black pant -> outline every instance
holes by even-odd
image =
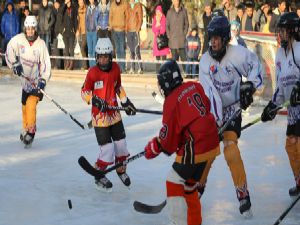
[[[104,145],[110,143],[112,143],[112,141],[117,141],[126,138],[126,136],[124,128],[122,121],[119,121],[119,122],[115,124],[108,127],[94,127],[95,132],[98,144],[99,145]]]

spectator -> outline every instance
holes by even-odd
[[[109,25],[112,32],[112,37],[116,50],[116,55],[118,59],[124,60],[126,59],[125,44],[125,28],[127,19],[126,18],[127,4],[126,0],[114,0],[112,1],[109,16]],[[120,62],[119,64],[122,73],[126,73],[125,66],[125,62]]]
[[[38,32],[41,39],[45,41],[49,54],[50,52],[50,42],[52,26],[54,25],[55,21],[55,19],[52,11],[54,11],[48,5],[48,0],[42,0],[42,2],[38,12]]]
[[[244,10],[245,8],[244,4],[240,3],[236,8],[237,8],[237,15],[235,20],[240,24],[242,23],[242,19],[244,14]]]
[[[142,6],[139,0],[129,0],[129,4],[127,4],[126,19],[127,44],[129,48],[130,52],[130,58],[134,60],[136,59],[141,60],[140,47],[140,41],[139,32],[140,32],[143,20],[143,15]],[[142,75],[143,71],[143,70],[141,62],[138,62],[138,69],[137,73]],[[136,63],[132,62],[130,64],[130,68],[129,73],[134,73],[135,68],[135,64]]]
[[[266,24],[263,25],[261,32],[266,33],[270,33],[269,26],[270,28],[270,24],[272,17],[273,13],[271,9],[269,9],[267,13],[267,20]]]
[[[203,21],[204,35],[204,40],[203,44],[202,53],[203,55],[207,50],[209,45],[208,38],[207,29],[208,25],[212,18],[212,9],[210,1],[206,1],[204,5],[204,12],[202,16]]]
[[[26,18],[28,15],[32,15],[31,11],[30,11],[28,6],[25,6],[20,17],[20,24],[21,22],[20,27],[21,27],[20,31],[22,32],[24,29],[24,22]]]
[[[95,48],[97,41],[97,34],[96,25],[97,27],[96,21],[97,9],[95,5],[94,0],[89,0],[89,4],[90,3],[87,9],[86,16],[86,29],[87,37],[88,57],[90,58],[94,58],[91,60],[89,60],[89,67],[95,66],[96,65],[95,56]]]
[[[272,18],[271,19],[269,29],[271,33],[275,33],[277,22],[281,14],[285,12],[286,10],[286,0],[278,0],[278,7],[273,10]]]
[[[254,3],[252,1],[248,1],[245,3],[246,11],[244,15],[243,14],[241,29],[243,31],[255,31],[255,20],[254,20],[256,13],[254,10]]]
[[[233,6],[235,5],[232,5],[230,0],[223,0],[222,4],[223,6],[224,14],[228,19],[230,21],[235,20],[235,19],[237,15],[237,9]]]
[[[86,51],[87,46],[86,31],[86,20],[85,22],[87,8],[86,7],[84,0],[78,0],[79,7],[78,8],[78,27],[76,33],[76,37],[79,42],[82,56],[85,57],[87,56]],[[85,60],[81,61],[81,68],[82,70],[86,70],[87,68],[87,62],[88,61]]]
[[[296,5],[296,12],[299,18],[300,16],[300,2],[296,3],[295,7]]]
[[[152,21],[152,31],[154,35],[153,46],[153,56],[157,57],[156,58],[156,60],[166,60],[167,56],[170,52],[169,46],[160,50],[157,48],[157,44],[156,37],[160,34],[164,34],[166,31],[166,17],[163,13],[162,7],[163,6],[159,5],[157,6],[156,6]],[[157,63],[156,66],[156,71],[158,71],[160,67],[160,63]]]
[[[255,19],[254,17],[255,23],[255,30],[258,31],[262,31],[262,30],[264,26],[267,22],[267,15],[270,8],[270,6],[267,1],[268,0],[264,0],[261,5],[259,9],[257,11]]]
[[[1,26],[2,17],[4,12],[5,4],[6,3],[2,2],[0,4],[0,53],[3,53],[4,54],[3,42],[3,38],[4,36],[2,35]],[[0,56],[0,65],[4,65],[6,62],[5,63],[5,58],[2,56]]]
[[[5,6],[1,22],[1,31],[4,37],[4,38],[2,41],[3,52],[7,51],[6,50],[7,45],[11,38],[18,34],[20,31],[19,21],[19,17],[17,12],[14,7],[13,1],[12,0],[8,0]],[[5,61],[4,64],[5,65],[6,65]]]
[[[190,62],[198,62],[199,60],[199,55],[201,48],[201,44],[200,39],[198,35],[198,31],[197,27],[193,27],[189,35],[187,36],[186,41],[186,49],[187,61]],[[187,64],[186,67],[187,78],[195,78],[197,77],[196,68],[197,70],[197,65],[195,64]]]
[[[231,27],[230,25],[231,35],[231,39],[229,43],[229,44],[234,45],[240,45],[246,48],[247,48],[247,46],[244,40],[240,35],[240,24],[236,21],[231,21],[230,23]]]
[[[63,8],[62,18],[63,20],[62,26],[63,28],[63,39],[65,46],[64,52],[64,56],[74,56],[74,51],[75,35],[77,28],[78,24],[77,15],[78,10],[76,9],[71,0],[65,0],[65,4]],[[73,60],[69,60],[67,59],[64,66],[66,70],[72,70],[73,68]]]
[[[58,49],[58,38],[57,40],[58,35],[62,35],[62,29],[63,31],[62,22],[62,8],[61,1],[56,0],[54,3],[53,14],[55,19],[55,23],[53,27],[53,49],[53,55],[56,56],[62,56],[62,50],[60,49]],[[61,69],[61,59],[55,59],[53,64],[52,62],[52,64],[54,69]]]
[[[184,7],[180,0],[172,0],[173,5],[172,6],[169,10],[167,14],[167,23],[166,27],[167,35],[169,39],[169,46],[171,50],[172,57],[174,60],[178,60],[180,56],[181,61],[186,61],[185,44],[185,38],[187,34],[189,28],[189,24],[188,20],[187,11]]]
[[[19,3],[18,13],[20,21],[19,20],[20,28],[21,33],[23,30],[24,22],[25,20],[24,9],[26,5],[26,4],[25,0],[20,0]]]
[[[109,18],[110,2],[107,0],[100,0],[99,4],[98,5],[97,14],[96,19],[97,17],[97,24],[98,38],[103,38],[107,37],[111,39],[111,34],[109,26]]]

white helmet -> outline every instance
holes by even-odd
[[[112,66],[112,62],[113,48],[112,44],[109,38],[99,38],[95,47],[95,53],[97,64],[100,70],[107,72],[111,70]],[[100,63],[98,60],[98,57],[101,55],[109,55],[109,62],[105,64]]]
[[[111,42],[109,38],[99,38],[95,47],[95,50],[96,54],[112,54],[113,52],[113,47]]]
[[[28,15],[25,19],[24,23],[24,27],[37,27],[37,23],[38,25],[36,17],[32,15]]]

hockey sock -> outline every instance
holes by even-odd
[[[293,139],[295,138],[287,137],[286,140],[286,146],[285,146],[288,156],[293,173],[295,178],[300,175],[300,144],[294,140]]]
[[[231,131],[225,131],[224,134],[224,142],[229,141],[230,143],[225,147],[224,148],[224,156],[227,162],[227,164],[231,172],[232,177],[234,184],[235,187],[242,188],[246,183],[246,175],[243,163],[238,146],[237,145],[237,137],[235,133]]]
[[[26,118],[24,123],[23,121],[23,125],[25,122],[26,126],[26,130],[30,132],[31,133],[35,133],[36,127],[36,107],[39,100],[39,98],[35,96],[29,96],[27,99],[25,107],[25,114]]]

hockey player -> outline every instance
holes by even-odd
[[[261,65],[256,55],[240,45],[229,45],[230,37],[230,25],[227,18],[223,16],[217,16],[212,19],[208,26],[208,33],[210,44],[208,51],[202,56],[199,65],[199,79],[211,103],[211,109],[215,116],[217,122],[220,126],[227,121],[235,112],[241,108],[244,110],[248,108],[253,101],[253,95],[256,90],[262,87]],[[251,204],[250,197],[247,185],[246,175],[243,163],[238,146],[238,140],[241,134],[241,114],[226,128],[223,134],[224,156],[229,167],[240,205],[239,209],[241,214],[247,217],[251,216]],[[242,82],[242,76],[247,78],[247,82]]]
[[[210,112],[210,104],[209,100],[206,96],[202,87],[199,83],[191,82],[184,83],[177,62],[172,60],[163,64],[159,70],[157,77],[160,90],[165,97],[163,108],[163,113],[162,126],[158,137],[154,137],[145,147],[145,158],[151,159],[157,156],[162,152],[168,155],[176,153],[176,158],[166,182],[167,192],[167,204],[172,222],[177,225],[200,225],[202,221],[200,199],[199,201],[197,189],[198,185],[205,184],[210,168],[216,156],[220,154],[218,134],[217,128],[214,117]]]
[[[92,105],[92,123],[94,127],[95,133],[100,150],[100,153],[95,164],[96,168],[103,171],[110,165],[114,163],[119,163],[127,159],[129,153],[126,145],[125,132],[120,112],[117,110],[109,110],[107,106],[118,106],[117,95],[121,101],[121,105],[125,108],[126,115],[135,115],[136,109],[127,96],[121,84],[120,68],[117,63],[112,62],[113,48],[112,44],[109,38],[99,38],[95,47],[96,57],[96,65],[90,68],[87,74],[81,93],[83,100]],[[108,191],[112,191],[112,182],[104,175],[95,180],[97,187]],[[121,166],[116,171],[121,180],[126,186],[130,186],[130,179],[126,172],[126,166]]]
[[[265,108],[261,116],[261,120],[264,122],[269,121],[274,119],[276,115],[278,107],[285,102],[290,100],[290,106],[288,106],[288,114],[287,119],[288,121],[286,133],[286,142],[285,147],[293,173],[296,184],[297,185],[289,190],[289,196],[295,196],[300,194],[300,43],[295,40],[299,26],[299,19],[296,13],[292,12],[281,14],[277,26],[281,47],[278,49],[275,60],[276,70],[276,82],[277,80],[276,88],[271,100]]]
[[[36,110],[38,102],[43,99],[43,95],[38,89],[44,89],[46,85],[46,81],[50,80],[51,70],[50,57],[45,42],[38,36],[37,29],[37,21],[35,16],[27,16],[24,22],[24,32],[17,35],[9,41],[6,52],[6,60],[8,67],[12,69],[15,74],[22,77],[22,107],[23,129],[20,135],[20,139],[25,145],[25,147],[30,147],[34,139],[36,131]]]

